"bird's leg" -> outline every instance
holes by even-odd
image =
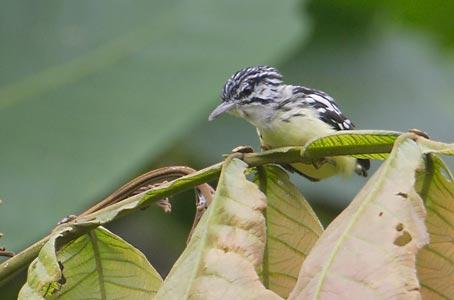
[[[317,182],[321,180],[307,175],[301,172],[294,168],[289,164],[280,164],[283,168],[292,173],[296,173],[295,172],[300,175],[313,182]]]
[[[272,147],[268,145],[264,144],[261,144],[261,149],[262,151],[266,151],[272,149]]]
[[[336,164],[335,160],[328,158],[325,157],[317,160],[314,160],[312,163],[314,167],[314,168],[319,169],[324,165],[326,164],[330,164],[334,166],[336,166]]]
[[[255,152],[253,148],[251,146],[247,145],[241,145],[236,147],[230,152],[235,153],[253,153]]]

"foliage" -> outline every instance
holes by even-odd
[[[450,282],[454,269],[450,255],[454,252],[451,240],[454,211],[452,178],[438,155],[443,154],[454,155],[454,145],[438,143],[412,133],[397,135],[393,132],[354,131],[350,134],[341,133],[315,140],[304,147],[277,149],[257,154],[232,153],[224,162],[156,187],[87,216],[83,216],[57,227],[43,246],[37,258],[30,264],[28,279],[21,291],[20,299],[62,299],[76,295],[83,298],[125,293],[133,300],[156,294],[156,299],[182,298],[215,299],[326,299],[335,296],[340,299],[361,298],[450,298],[452,294]],[[161,197],[181,191],[183,186],[194,186],[215,176],[220,176],[214,199],[202,217],[186,248],[164,281],[138,250],[107,230],[99,226]],[[335,154],[361,155],[362,150],[373,157],[381,158],[384,149],[392,149],[387,158],[347,208],[323,231],[318,219],[298,189],[291,182],[286,173],[272,162],[279,163],[291,161],[307,162],[310,157],[319,158],[318,151],[329,156],[331,152],[320,145],[326,145]],[[248,174],[253,174],[255,185],[248,178]],[[359,146],[357,151],[352,150],[356,141]],[[6,274],[0,270],[0,280]]]
[[[141,299],[154,297],[162,282],[161,277],[141,252],[114,234],[102,227],[95,228],[82,236],[66,244],[56,254],[55,249],[57,241],[61,236],[62,231],[71,229],[66,227],[55,231],[50,239],[40,252],[38,258],[30,265],[28,279],[19,294],[19,299],[37,299],[51,297],[60,299],[95,298],[108,299],[119,297],[134,299]],[[64,267],[64,276],[62,272]]]
[[[0,137],[1,141],[0,198],[5,200],[0,213],[0,231],[7,233],[0,241],[7,250],[17,251],[50,230],[62,216],[79,211],[107,193],[127,178],[163,164],[183,163],[199,168],[218,160],[221,154],[239,144],[257,145],[254,129],[238,120],[226,118],[209,125],[205,122],[207,113],[215,104],[219,89],[229,73],[245,65],[260,64],[276,65],[283,73],[287,82],[318,88],[330,93],[360,128],[391,128],[404,131],[411,127],[426,128],[435,138],[448,141],[453,136],[446,126],[453,120],[452,87],[453,3],[445,1],[351,1],[339,0],[249,1],[134,1],[134,5],[121,1],[48,1],[38,4],[33,0],[3,2],[0,12]],[[191,203],[179,201],[173,210],[174,218],[168,218],[156,210],[149,210],[107,225],[113,231],[129,240],[149,257],[155,267],[164,275],[183,248],[192,213]],[[318,184],[308,184],[302,180],[297,181],[325,225],[333,218],[327,212],[339,211],[362,185],[362,177],[346,181],[325,181]],[[430,261],[439,261],[445,277],[452,275],[442,262],[452,260],[445,248],[450,240],[448,210],[433,213],[439,215],[437,237],[441,242],[423,255]],[[22,278],[1,288],[2,300],[17,295]],[[35,243],[26,260],[31,261],[47,239]],[[444,285],[437,277],[429,273],[424,276],[432,285]],[[450,182],[440,176],[437,185],[425,185],[431,191]],[[438,201],[432,200],[431,205],[440,208]],[[439,45],[444,45],[445,52],[439,52]]]

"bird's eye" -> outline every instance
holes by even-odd
[[[249,86],[247,86],[240,92],[240,96],[242,97],[246,97],[250,95],[253,91],[253,87],[248,85]]]

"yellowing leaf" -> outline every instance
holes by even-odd
[[[443,163],[440,159],[436,158],[427,160],[427,165],[426,172],[419,173],[417,179],[417,190],[425,201],[427,212],[426,224],[430,235],[430,243],[423,248],[418,254],[417,259],[417,269],[418,275],[421,285],[421,292],[424,299],[454,299],[454,189],[454,182],[444,176],[441,171],[445,167]]]
[[[347,208],[327,228],[306,259],[300,272],[298,281],[289,299],[420,299],[419,285],[415,269],[416,252],[429,241],[424,222],[425,211],[421,200],[414,189],[416,169],[420,168],[422,154],[418,145],[407,135],[403,135],[396,141],[396,145],[389,157]]]
[[[304,260],[315,243],[321,234],[323,229],[317,217],[308,203],[296,186],[292,184],[286,172],[276,166],[268,166],[263,168],[264,172],[259,171],[258,179],[261,189],[267,195],[266,221],[267,227],[267,240],[261,276],[265,286],[276,292],[283,297],[287,297],[296,283],[299,271]]]
[[[432,153],[448,155],[454,155],[454,144],[448,144],[421,138],[420,137],[419,141],[424,153]]]
[[[71,227],[64,227],[59,231],[57,231],[42,249],[37,259],[33,261],[29,268],[27,281],[20,291],[19,299],[111,299],[115,298],[140,299],[150,298],[154,296],[162,281],[160,276],[141,252],[105,228],[99,227],[70,242],[57,252],[55,250],[58,238],[62,236],[63,231],[70,231]]]
[[[266,206],[266,199],[264,194],[260,192],[256,185],[248,181],[244,174],[247,164],[237,159],[227,159],[222,171],[214,199],[199,223],[187,247],[176,263],[167,277],[157,295],[155,299],[282,299],[264,287],[255,270],[261,267],[265,242],[265,219],[262,213]]]

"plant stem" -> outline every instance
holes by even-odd
[[[101,215],[111,211],[115,211],[124,206],[139,201],[140,205],[133,209],[129,210],[122,210],[114,219],[138,210],[143,207],[149,206],[151,203],[163,198],[170,196],[216,178],[220,173],[222,166],[222,162],[169,182],[145,192],[133,196],[111,205],[92,213],[76,219],[75,221],[83,222],[87,220],[92,220]],[[50,239],[51,233],[11,258],[4,262],[0,266],[0,286],[5,283],[24,267],[28,265],[38,254],[43,245]],[[93,228],[93,226],[87,227],[75,227],[70,236],[65,237],[67,241],[77,238]],[[100,222],[100,226],[108,222]]]

